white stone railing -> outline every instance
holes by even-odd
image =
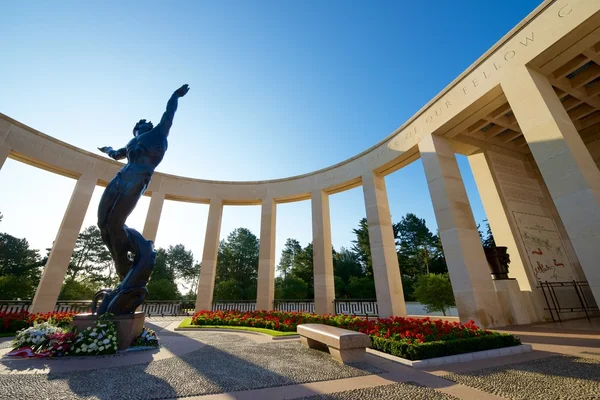
[[[164,300],[166,301],[151,301],[143,303],[141,310],[148,316],[192,316],[195,311],[195,304],[191,302]],[[335,301],[335,313],[340,314],[378,317],[378,307],[375,299],[340,299]],[[292,312],[305,312],[314,313],[314,301],[301,299],[280,300],[274,300],[274,309],[279,311]],[[222,300],[213,302],[211,311],[227,311],[231,310],[248,311],[256,311],[256,301],[250,300]],[[80,300],[76,301],[58,301],[53,311],[84,313],[89,312],[91,308],[91,300]],[[0,312],[18,312],[23,310],[28,311],[32,300],[14,301],[0,300]],[[419,315],[442,316],[441,312],[430,313],[426,311],[425,306],[417,302],[407,302],[406,306],[408,315]],[[459,316],[455,306],[446,311],[446,316]]]
[[[378,316],[378,307],[376,299],[334,299],[335,307],[335,314],[341,314],[363,316]]]
[[[314,313],[314,300],[293,299],[289,300],[274,300],[274,309],[278,311],[291,312],[305,312]]]
[[[195,309],[195,305],[193,302],[173,301],[165,300],[167,301],[151,301],[143,303],[140,310],[148,316],[158,316],[156,315],[165,316],[190,316],[194,314]]]
[[[3,300],[5,301],[0,301],[0,313],[6,312],[7,313],[13,313],[23,311],[28,311],[31,304],[31,300],[17,301],[7,301]]]
[[[256,310],[256,301],[252,300],[221,300],[217,301],[213,301],[212,306],[212,311],[228,311],[235,310],[244,312],[247,311],[252,311]]]

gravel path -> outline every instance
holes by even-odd
[[[553,399],[600,399],[600,360],[571,356],[557,356],[547,358],[458,374],[454,373],[442,377],[483,391],[510,399],[521,400],[538,399],[542,400]]]
[[[397,400],[401,399],[414,400],[448,400],[456,398],[429,388],[421,386],[413,382],[406,382],[380,386],[376,387],[351,390],[325,395],[317,395],[294,399],[297,400],[389,400]]]
[[[10,339],[6,339],[2,341],[0,341],[0,349],[4,349],[11,348],[12,342],[12,338]]]
[[[346,378],[386,372],[366,364],[344,365],[333,360],[329,354],[307,349],[297,342],[280,342],[258,343],[238,335],[228,335],[212,332],[191,332],[186,335],[208,344],[198,350],[181,356],[138,365],[118,367],[102,370],[82,371],[67,373],[31,374],[13,374],[0,375],[0,399],[156,399],[227,392]]]

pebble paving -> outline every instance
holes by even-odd
[[[449,380],[509,399],[519,400],[578,399],[600,399],[600,360],[571,356],[555,356],[551,357],[486,369],[461,373],[453,373],[442,377]]]
[[[0,349],[4,349],[11,348],[12,346],[12,338],[11,340],[7,340],[0,342]]]
[[[380,399],[391,400],[407,399],[414,400],[445,400],[456,399],[455,397],[436,391],[430,388],[424,387],[413,382],[408,382],[404,383],[398,383],[389,385],[345,391],[323,395],[317,395],[299,398],[294,400],[382,400]]]
[[[304,348],[299,342],[278,342],[258,343],[238,335],[225,335],[214,332],[190,332],[185,335],[207,344],[200,349],[181,356],[142,364],[98,370],[42,374],[0,374],[0,399],[157,399],[228,392],[354,377],[387,372],[367,364],[344,365],[333,360],[329,354]]]

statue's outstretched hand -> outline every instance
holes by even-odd
[[[189,85],[187,84],[185,84],[175,91],[178,97],[182,97],[186,95],[189,90]]]
[[[102,152],[108,154],[108,152],[112,150],[112,147],[108,146],[104,146],[106,147],[97,148]]]

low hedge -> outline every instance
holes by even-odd
[[[288,332],[278,331],[270,329],[244,326],[224,325],[194,325],[191,318],[185,318],[180,324],[177,328],[202,329],[225,329],[255,332],[263,333],[272,336],[276,337],[291,336],[297,336],[297,332]]]
[[[408,343],[405,341],[396,341],[375,336],[371,336],[371,340],[372,348],[389,354],[410,360],[420,360],[488,350],[520,345],[521,343],[520,339],[509,334],[494,333],[492,335],[451,340],[420,343]]]

